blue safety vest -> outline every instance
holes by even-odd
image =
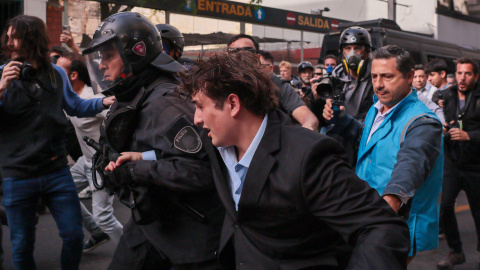
[[[360,144],[357,162],[356,172],[359,177],[367,182],[382,195],[390,179],[397,160],[397,154],[404,139],[409,126],[420,117],[427,116],[438,120],[435,114],[428,109],[422,102],[418,100],[416,91],[412,91],[410,95],[403,99],[386,118],[375,132],[367,143],[369,134],[378,110],[373,105],[369,110],[365,122],[365,126]],[[410,232],[411,248],[409,257],[413,255],[413,245],[416,244],[416,251],[432,250],[438,247],[439,214],[439,195],[441,190],[443,178],[443,137],[442,139],[442,149],[429,176],[415,192],[413,198],[409,217],[407,221]],[[378,102],[378,98],[374,96],[374,102]]]

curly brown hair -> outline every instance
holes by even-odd
[[[190,98],[201,92],[213,100],[217,109],[222,109],[224,103],[230,94],[236,94],[239,98],[242,105],[249,111],[256,115],[264,115],[269,112],[278,107],[278,89],[271,79],[271,75],[264,70],[256,55],[250,52],[242,51],[233,53],[225,52],[216,53],[206,61],[200,59],[197,65],[187,72],[180,75],[183,83],[180,90]]]
[[[28,55],[25,57],[28,59],[35,59],[40,67],[45,67],[50,63],[49,50],[48,46],[49,40],[45,24],[40,18],[26,15],[19,15],[7,21],[8,22],[1,38],[1,54],[7,59],[11,57],[11,52],[8,50],[7,45],[8,40],[7,33],[8,29],[12,27],[12,38],[18,38],[21,42],[21,46],[24,48]]]

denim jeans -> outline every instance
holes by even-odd
[[[93,237],[97,237],[102,236],[103,232],[107,233],[115,244],[118,244],[123,233],[123,226],[115,217],[113,213],[113,202],[114,196],[110,196],[105,190],[96,190],[92,181],[92,166],[91,161],[87,160],[85,156],[81,156],[70,170],[78,192],[89,186],[92,188],[92,208],[93,216],[81,202],[81,209],[83,220],[83,225]],[[97,179],[101,178],[97,173]]]
[[[12,246],[12,260],[15,269],[35,269],[35,264],[33,256],[35,237],[35,215],[37,202],[41,196],[44,199],[58,227],[60,236],[63,240],[63,244],[61,254],[61,263],[62,269],[78,269],[81,257],[83,245],[82,221],[79,200],[68,166],[60,170],[34,178],[27,179],[11,178],[4,178],[3,183],[3,188],[4,192],[3,203],[6,208]]]

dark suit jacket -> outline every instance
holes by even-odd
[[[215,183],[221,199],[227,211],[220,241],[220,259],[226,268],[243,269],[300,269],[308,267],[337,266],[336,248],[345,241],[354,247],[349,266],[352,269],[406,269],[406,261],[409,249],[409,232],[406,224],[374,190],[365,182],[359,179],[348,164],[342,147],[332,139],[303,128],[282,124],[286,116],[277,110],[269,114],[266,131],[255,153],[247,173],[237,211],[229,189],[228,173],[221,157],[217,151],[211,152]]]

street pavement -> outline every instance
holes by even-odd
[[[38,270],[47,270],[60,269],[60,260],[61,242],[55,222],[49,212],[45,214],[41,215],[37,227],[35,253],[35,258]],[[478,254],[476,250],[477,239],[472,217],[468,205],[465,194],[461,192],[457,201],[457,216],[464,248],[466,255],[466,263],[462,265],[454,267],[455,270],[465,270],[480,269],[478,266]],[[114,252],[115,246],[110,240],[109,242],[88,253],[83,254],[80,269],[83,270],[102,270],[106,269]],[[440,240],[440,244],[437,250],[425,252],[418,255],[409,266],[407,270],[421,270],[436,269],[436,265],[448,251],[448,248],[445,240]],[[2,243],[5,251],[5,270],[13,269],[11,259],[11,245],[10,245],[8,228],[3,225],[3,239]],[[120,203],[116,199],[114,203],[115,215],[123,225],[128,221],[130,214],[129,209]],[[91,200],[82,200],[90,211],[91,209]],[[86,237],[90,236],[85,231]]]
[[[35,249],[34,253],[36,265],[38,270],[49,270],[60,269],[60,257],[62,242],[60,237],[54,220],[49,211],[40,216],[37,227]],[[106,243],[91,251],[83,254],[80,266],[80,270],[106,270],[116,247],[112,240]],[[3,238],[2,242],[5,254],[5,260],[4,265],[6,270],[13,269],[11,258],[11,245],[9,239],[9,234],[8,227],[3,226]],[[130,212],[128,208],[122,204],[115,198],[114,203],[115,215],[120,222],[124,224],[129,220]],[[91,212],[91,199],[81,200]],[[84,229],[85,239],[90,236]]]

